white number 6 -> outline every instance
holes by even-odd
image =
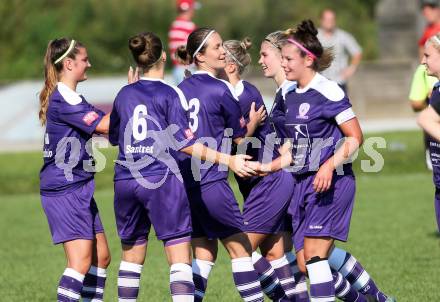
[[[144,105],[137,105],[134,110],[133,115],[133,136],[136,140],[140,141],[145,139],[147,136],[147,122],[145,118],[143,117],[147,116],[147,107]]]

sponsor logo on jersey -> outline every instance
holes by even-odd
[[[83,118],[83,122],[88,126],[90,126],[92,125],[94,121],[96,121],[99,117],[98,113],[94,112],[96,111],[91,111],[86,114],[85,114]]]
[[[302,103],[299,107],[297,118],[300,119],[308,119],[308,116],[306,114],[309,112],[310,108],[310,104],[308,103]]]
[[[192,131],[190,130],[192,129],[186,129],[184,132],[186,138],[189,139],[193,139],[194,137],[194,135]]]
[[[309,225],[309,229],[314,230],[321,230],[323,227],[324,226],[318,225]]]

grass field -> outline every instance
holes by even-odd
[[[439,239],[436,229],[433,202],[433,187],[430,173],[424,167],[421,133],[417,132],[402,132],[380,135],[387,140],[387,148],[380,151],[385,161],[384,169],[379,173],[366,173],[359,171],[360,160],[366,156],[362,152],[354,165],[357,171],[357,200],[352,220],[349,243],[338,245],[348,250],[357,257],[373,277],[381,289],[396,296],[399,301],[440,301],[440,273]],[[1,231],[0,266],[0,301],[54,301],[57,282],[65,264],[62,246],[52,246],[47,222],[41,207],[38,191],[38,172],[42,161],[40,152],[28,153],[0,154],[0,227]],[[116,279],[120,256],[119,241],[116,234],[112,203],[113,198],[112,183],[112,160],[115,156],[115,149],[105,150],[107,157],[107,168],[96,176],[96,197],[109,242],[113,258],[108,273],[105,301],[117,301]],[[160,242],[153,238],[149,244],[147,261],[143,272],[140,301],[170,301],[168,293],[168,269]],[[223,249],[211,276],[205,301],[241,301],[233,284],[229,261]]]

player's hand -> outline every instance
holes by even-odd
[[[268,175],[268,171],[266,166],[257,161],[246,161],[246,166],[250,168],[256,172],[258,176],[264,176]]]
[[[240,177],[249,177],[253,176],[257,174],[254,170],[246,165],[246,160],[253,158],[249,155],[239,154],[237,155],[231,156],[231,158],[229,162],[229,168],[236,174]]]
[[[265,120],[267,116],[267,113],[264,106],[263,105],[256,111],[255,105],[256,106],[255,102],[252,102],[251,107],[249,114],[249,120],[254,123],[258,126],[264,123]]]
[[[313,183],[313,187],[316,192],[321,193],[326,191],[330,189],[332,183],[333,171],[334,173],[334,168],[331,161],[327,161],[320,167],[316,175]]]
[[[352,65],[349,66],[343,70],[342,69],[341,76],[342,80],[347,81],[353,76],[356,70],[356,67]]]
[[[128,84],[131,84],[137,82],[139,79],[139,69],[137,66],[134,71],[133,69],[130,65],[128,72]]]

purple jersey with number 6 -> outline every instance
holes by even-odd
[[[40,191],[42,195],[61,195],[72,191],[78,188],[94,178],[93,168],[94,162],[91,150],[86,150],[86,145],[105,113],[90,104],[80,95],[61,82],[59,82],[49,99],[49,103],[46,115],[46,131],[45,131],[43,152],[44,162],[40,172]]]
[[[339,125],[355,117],[348,98],[336,82],[331,81],[317,73],[308,85],[302,89],[298,88],[292,91],[288,92],[285,98],[285,121],[288,138],[293,139],[293,174],[300,174],[316,172],[323,163],[333,155],[344,135],[340,129]],[[344,174],[352,174],[351,162],[343,166],[344,170]]]
[[[119,153],[115,168],[115,180],[142,178],[147,176],[164,175],[170,171],[174,174],[180,173],[176,159],[178,150],[194,143],[193,134],[189,128],[185,109],[187,105],[185,98],[179,88],[166,84],[163,80],[141,77],[139,81],[122,88],[115,99],[110,117],[110,124],[109,139],[112,145],[119,145]]]
[[[188,102],[188,110],[189,124],[190,128],[196,137],[198,142],[202,143],[215,150],[225,153],[231,153],[231,148],[232,140],[238,137],[243,137],[246,132],[246,124],[242,115],[240,107],[234,94],[234,89],[228,82],[218,79],[208,72],[203,72],[199,71],[182,82],[178,86],[182,91]],[[200,174],[192,173],[195,168],[197,171],[197,159],[191,159],[188,155],[181,157],[181,169],[185,179],[189,188],[228,178],[228,168],[213,164],[208,167],[201,167]],[[228,127],[230,130],[228,134]]]

